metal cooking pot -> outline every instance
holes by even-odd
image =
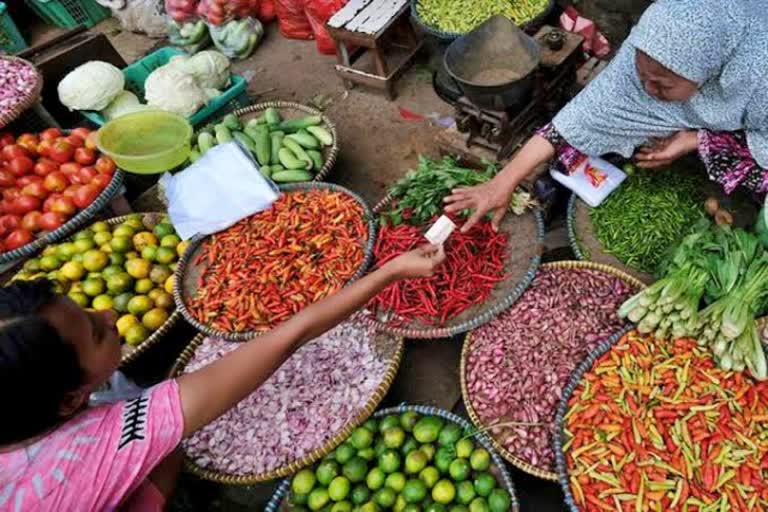
[[[530,100],[534,85],[534,73],[540,62],[540,48],[537,42],[522,31],[509,19],[500,14],[489,19],[472,31],[451,43],[444,55],[444,65],[447,72],[456,82],[466,97],[480,108],[499,111],[515,109],[524,105]]]

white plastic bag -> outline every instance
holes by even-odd
[[[552,168],[549,172],[554,179],[568,188],[591,207],[599,206],[626,178],[626,174],[621,170],[603,159],[595,157],[588,157],[573,173],[566,175]]]
[[[183,239],[188,239],[197,234],[207,235],[227,228],[244,218],[269,208],[279,195],[279,189],[270,181],[263,177],[257,164],[246,150],[234,141],[211,148],[198,160],[180,173],[173,175],[166,173],[160,180],[168,205],[168,213],[177,232]]]
[[[127,377],[121,371],[115,371],[107,383],[97,391],[91,393],[89,400],[89,405],[94,406],[113,403],[126,400],[130,400],[141,395],[144,390]]]
[[[102,5],[111,9],[113,16],[118,19],[123,29],[127,31],[144,33],[151,37],[159,38],[167,36],[168,31],[165,20],[164,11],[163,0],[96,0]]]

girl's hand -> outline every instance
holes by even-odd
[[[690,153],[696,151],[698,144],[698,136],[696,131],[681,131],[672,136],[665,139],[658,139],[653,146],[644,146],[640,148],[634,158],[637,166],[641,168],[656,168],[665,166]]]
[[[432,276],[445,259],[445,255],[443,247],[429,244],[424,244],[416,249],[401,255],[390,261],[385,266],[392,274],[395,279],[402,279]]]
[[[495,179],[488,182],[469,188],[459,188],[452,190],[452,194],[443,198],[446,204],[445,211],[449,213],[470,209],[474,210],[472,214],[462,227],[461,232],[467,232],[489,212],[493,212],[492,223],[493,230],[497,231],[501,222],[507,211],[511,196],[506,186],[501,186]]]

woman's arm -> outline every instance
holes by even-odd
[[[697,139],[699,154],[705,166],[710,179],[721,184],[728,195],[741,186],[759,194],[768,193],[768,169],[762,168],[753,157],[747,142],[747,136],[743,131],[731,132],[718,132],[706,130],[699,130]]]
[[[184,419],[184,436],[188,436],[225,412],[260,386],[291,354],[305,343],[332,328],[347,318],[393,281],[404,278],[430,276],[444,259],[442,249],[428,244],[393,260],[377,270],[330,296],[305,308],[290,319],[263,335],[247,343],[206,367],[178,378],[178,382]]]

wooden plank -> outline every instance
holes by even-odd
[[[346,24],[345,28],[352,31],[360,32],[370,34],[375,34],[380,30],[391,20],[395,17],[403,6],[407,4],[407,0],[374,0],[362,11],[355,16],[355,18]]]
[[[328,25],[335,28],[342,28],[345,24],[354,19],[356,15],[366,7],[372,0],[351,0],[328,21]]]

